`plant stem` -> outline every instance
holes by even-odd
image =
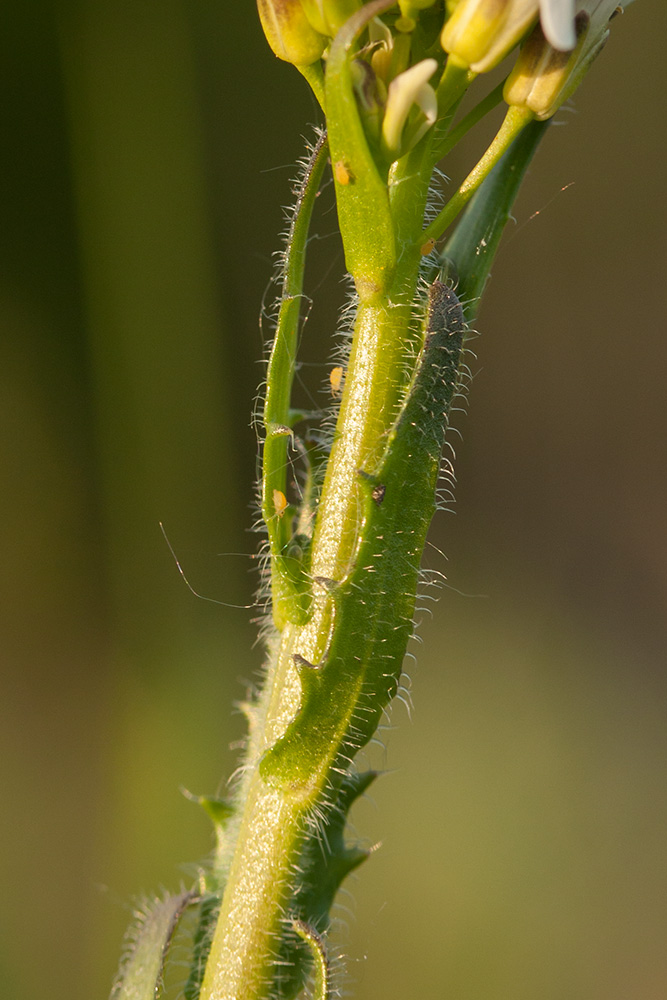
[[[399,272],[395,296],[391,294],[371,304],[359,303],[352,348],[336,434],[326,475],[315,532],[312,557],[312,575],[340,580],[347,571],[358,533],[359,471],[377,461],[385,441],[385,437],[395,418],[404,382],[400,381],[400,374],[405,371],[409,341],[410,305],[416,279],[416,260],[413,277],[400,288],[403,271]]]
[[[502,99],[504,80],[498,85],[465,116],[454,129],[444,135],[440,142],[435,144],[435,159],[440,160],[446,156],[468,132],[472,128],[488,114]]]
[[[295,617],[304,618],[307,610],[307,600],[299,594],[297,585],[298,563],[285,551],[291,537],[291,517],[285,516],[288,442],[293,437],[290,419],[290,403],[295,370],[300,317],[302,312],[303,288],[307,243],[310,221],[328,154],[326,135],[322,133],[305,164],[286,244],[279,314],[267,371],[266,390],[263,413],[264,441],[262,463],[262,514],[267,530],[271,559],[272,599],[274,620],[279,629],[285,621]]]
[[[289,788],[271,787],[256,770],[249,783],[242,819],[201,994],[201,1000],[259,1000],[264,997],[271,979],[277,941],[312,806],[324,797],[339,750],[340,738],[302,785],[295,781]],[[393,294],[359,306],[338,426],[321,498],[312,549],[312,576],[338,581],[347,576],[361,528],[360,513],[363,509],[359,470],[376,466],[399,408],[403,385],[395,375],[405,367],[410,346],[410,307],[417,279],[418,256],[413,254],[397,276]],[[301,705],[301,686],[293,656],[318,664],[331,640],[332,598],[325,588],[315,587],[311,618],[305,625],[285,624],[267,682],[270,692],[264,730],[257,748],[258,757],[281,737]]]
[[[508,110],[502,125],[493,141],[475,167],[465,179],[454,196],[450,199],[432,223],[421,232],[420,239],[423,243],[431,238],[436,240],[441,236],[463,208],[525,126],[534,119],[533,114],[513,105]]]

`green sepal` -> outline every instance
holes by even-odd
[[[265,36],[272,50],[277,57],[298,67],[311,65],[320,59],[326,45],[326,37],[315,30],[308,20],[299,0],[257,0],[258,11]]]
[[[484,181],[469,203],[455,229],[442,249],[443,280],[456,280],[457,294],[465,304],[466,318],[470,323],[474,319],[506,224],[511,217],[511,212],[525,174],[550,123],[536,121],[527,125]]]
[[[318,0],[301,0],[306,16],[316,31],[320,32],[325,35],[334,36],[346,21],[361,5],[361,0]]]
[[[406,399],[376,468],[362,470],[366,487],[360,542],[351,573],[335,588],[335,629],[319,670],[302,670],[301,708],[283,736],[266,752],[259,765],[263,779],[275,787],[305,788],[322,779],[337,759],[348,759],[373,736],[383,710],[397,691],[406,645],[411,633],[419,565],[428,527],[435,509],[435,493],[449,409],[458,385],[458,370],[465,326],[460,304],[452,289],[436,281],[430,291],[424,340]]]
[[[111,1000],[155,1000],[161,994],[163,970],[168,950],[177,926],[187,906],[199,897],[193,892],[187,892],[152,901],[136,911],[137,923],[130,926],[126,935],[126,951],[122,958],[118,975],[111,993]]]
[[[392,0],[373,0],[352,16],[338,33],[330,48],[325,78],[325,89],[329,143],[336,188],[337,208],[347,268],[354,279],[360,298],[365,302],[388,288],[396,263],[395,233],[390,208],[386,174],[382,176],[369,146],[358,108],[350,62],[358,37],[372,18],[393,6]]]

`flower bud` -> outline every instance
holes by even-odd
[[[520,40],[539,16],[539,0],[460,0],[444,27],[441,37],[441,45],[454,61],[464,67],[468,67],[476,73],[486,72],[495,67]]]
[[[257,0],[257,6],[263,30],[271,48],[277,57],[298,66],[308,66],[316,62],[321,57],[328,40],[313,28],[306,16],[300,0]]]
[[[376,18],[369,23],[369,35],[372,46],[371,65],[378,79],[388,83],[391,77],[392,62],[395,42],[394,36],[389,28],[380,18]]]
[[[578,59],[588,26],[588,17],[580,14],[577,19],[578,42],[573,52],[563,52],[553,48],[547,41],[541,28],[538,24],[523,46],[517,61],[504,86],[503,96],[507,104],[526,108],[533,112],[538,119],[543,120],[551,116],[560,105],[559,96],[565,86]]]
[[[609,34],[608,23],[618,7],[615,0],[587,0],[575,20],[574,26],[576,42],[573,52],[562,52],[552,47],[546,39],[541,27],[537,26],[522,48],[516,63],[505,84],[503,95],[508,104],[525,108],[533,113],[538,120],[545,120],[551,117],[576,88],[605,43]]]

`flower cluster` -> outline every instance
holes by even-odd
[[[355,92],[369,142],[377,158],[391,164],[417,145],[448,108],[444,97],[456,75],[465,75],[466,86],[476,75],[489,72],[520,45],[519,53],[502,92],[507,105],[523,109],[527,116],[540,120],[549,119],[574,90],[607,39],[609,20],[622,9],[616,0],[393,0],[257,0],[261,23],[274,54],[302,69],[323,72],[331,42],[350,18],[359,19],[364,31],[353,60]]]

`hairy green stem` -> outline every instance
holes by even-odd
[[[281,274],[281,298],[267,374],[263,418],[261,505],[269,558],[263,560],[266,588],[270,568],[272,623],[265,626],[268,656],[264,686],[242,706],[249,724],[245,753],[230,800],[199,799],[216,826],[216,851],[193,892],[165,899],[141,915],[114,991],[116,1000],[152,1000],[161,989],[165,957],[187,907],[198,908],[195,928],[186,920],[178,933],[189,937],[191,956],[184,1000],[295,1000],[310,979],[314,1000],[329,1000],[333,991],[326,945],[331,905],[343,880],[369,853],[345,843],[348,809],[376,777],[373,771],[358,772],[357,753],[369,743],[399,686],[404,655],[412,632],[420,562],[433,513],[448,416],[459,385],[458,373],[466,328],[462,306],[443,276],[450,278],[473,316],[521,180],[546,128],[534,122],[541,91],[513,89],[517,74],[510,74],[510,107],[494,140],[437,217],[424,228],[428,190],[437,161],[501,100],[501,83],[452,129],[452,122],[475,74],[467,65],[483,66],[488,39],[475,23],[460,55],[446,56],[439,42],[453,5],[396,1],[328,0],[324,3],[258,0],[263,26],[275,54],[298,65],[326,114],[328,137],[320,136],[300,179]],[[330,372],[333,396],[343,388],[334,435],[327,420],[313,427],[317,413],[298,414],[291,408],[310,221],[329,148],[345,262],[356,289],[354,330],[347,362]],[[436,265],[432,253],[436,241],[465,208]],[[296,437],[297,420],[305,422],[306,432]],[[440,79],[434,91],[428,82],[438,70]],[[554,85],[548,73],[540,86]]]
[[[299,920],[293,920],[293,927],[298,936],[305,941],[311,952],[315,969],[315,978],[313,1000],[328,1000],[331,995],[331,987],[328,960],[321,937],[308,925],[304,922]]]
[[[338,425],[325,480],[314,538],[312,557],[312,576],[339,580],[347,570],[358,534],[359,484],[358,470],[377,459],[385,442],[385,436],[396,416],[401,390],[405,385],[399,374],[405,373],[410,342],[411,303],[416,282],[417,258],[413,262],[413,274],[406,276],[406,286],[370,305],[359,305]]]
[[[272,992],[277,977],[276,955],[294,904],[294,882],[314,817],[336,808],[335,794],[356,752],[372,735],[397,686],[406,645],[410,635],[419,561],[432,513],[446,414],[454,389],[462,328],[457,324],[456,359],[444,379],[432,337],[444,337],[446,295],[438,291],[427,313],[438,334],[425,334],[414,313],[420,256],[414,240],[420,229],[429,177],[426,146],[405,161],[409,167],[393,204],[360,125],[348,58],[367,19],[391,5],[379,0],[354,15],[333,42],[327,63],[326,92],[330,145],[337,190],[337,204],[347,263],[359,294],[353,338],[337,424],[310,546],[306,614],[277,615],[276,623],[281,630],[268,671],[260,732],[254,740],[236,843],[199,1000],[263,1000]],[[276,532],[270,522],[276,514],[272,493],[281,483],[271,441],[265,457],[264,504],[274,558],[287,548],[286,532]],[[292,355],[281,346],[274,348],[271,376],[281,382],[264,414],[287,413]],[[366,216],[370,210],[375,225],[369,230]],[[266,416],[267,443],[273,422]],[[428,359],[416,364],[428,347]]]
[[[275,945],[306,828],[309,810],[323,796],[338,749],[334,744],[331,753],[310,776],[307,784],[285,790],[270,787],[257,772],[250,782],[237,842],[239,849],[232,862],[200,1000],[258,1000],[271,980]],[[393,306],[388,299],[371,306],[360,306],[337,432],[321,499],[313,543],[311,576],[339,582],[349,569],[360,528],[361,488],[358,470],[377,464],[399,404],[396,372],[405,362],[406,336],[410,321],[409,292],[403,304]],[[259,753],[271,747],[295,717],[301,703],[301,687],[294,656],[317,665],[326,652],[333,616],[332,598],[325,586],[314,587],[312,615],[306,625],[286,624],[282,632],[277,658],[267,678],[271,693]],[[416,263],[411,287],[416,281]]]
[[[287,239],[279,313],[267,371],[266,390],[263,413],[264,441],[262,464],[262,515],[267,528],[271,558],[272,600],[274,620],[278,628],[294,615],[303,620],[307,610],[297,592],[298,560],[286,550],[291,536],[289,515],[285,517],[288,444],[292,438],[290,402],[295,370],[300,318],[302,313],[304,275],[308,234],[312,213],[328,154],[326,135],[321,134],[306,163]]]
[[[443,384],[455,386],[457,361],[451,361],[446,378],[432,361],[427,384],[416,382],[415,358],[426,345],[415,326],[414,312],[419,256],[414,249],[403,253],[387,293],[359,303],[338,422],[317,515],[310,556],[308,617],[284,621],[270,661],[261,711],[247,761],[247,775],[240,800],[243,808],[199,1000],[261,1000],[276,995],[280,942],[294,925],[295,873],[303,870],[303,849],[313,834],[312,819],[335,807],[335,791],[357,750],[368,740],[395,691],[411,624],[418,565],[433,507],[433,488],[440,458],[441,436],[419,457],[430,425],[444,429],[452,389],[443,412],[432,406]],[[425,463],[431,467],[422,487],[410,480]]]
[[[201,1000],[258,1000],[268,995],[275,973],[275,950],[292,895],[295,875],[313,812],[325,809],[352,756],[371,736],[384,708],[395,692],[411,624],[419,559],[434,506],[433,498],[446,417],[456,379],[458,356],[446,376],[429,337],[444,336],[443,305],[429,310],[429,322],[436,332],[422,340],[421,352],[431,352],[416,370],[422,374],[407,395],[396,375],[414,351],[410,303],[416,280],[417,260],[396,291],[396,299],[359,307],[344,397],[315,527],[312,557],[313,595],[309,621],[285,624],[268,680],[268,704],[232,862],[201,993]]]

